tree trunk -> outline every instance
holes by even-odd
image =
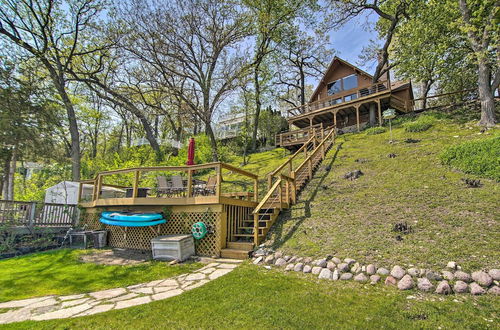
[[[491,89],[491,73],[489,68],[487,64],[484,60],[478,62],[478,87],[479,97],[481,105],[481,118],[478,125],[488,127],[493,127],[496,125],[495,104],[494,99],[494,95]]]
[[[218,162],[219,160],[217,148],[217,144],[215,136],[210,123],[209,121],[207,122],[205,122],[205,131],[210,141],[212,152],[212,158],[213,162]]]
[[[300,97],[301,105],[303,105],[306,103],[305,98],[305,76],[302,65],[300,68]]]
[[[54,83],[63,102],[66,109],[68,119],[70,135],[71,139],[71,147],[70,154],[72,166],[72,181],[80,181],[80,157],[81,159],[80,150],[80,136],[78,128],[78,124],[74,108],[72,103],[66,91],[65,82],[60,80],[55,73],[52,73],[51,76]]]
[[[10,167],[12,154],[11,156],[11,150],[6,157],[5,159],[4,168],[3,172],[4,172],[2,183],[2,196],[6,201],[7,197],[6,196],[8,195],[7,190],[9,179]]]
[[[259,76],[259,72],[260,62],[256,64],[254,71],[255,96],[256,107],[254,117],[254,125],[252,135],[252,151],[255,151],[257,148],[257,137],[259,122],[259,118],[261,110],[260,89]]]
[[[14,200],[14,190],[15,176],[17,157],[17,147],[16,145],[13,149],[11,156],[8,174],[8,181],[6,189],[6,194],[4,198],[4,199],[9,200]]]
[[[371,103],[369,106],[369,125],[373,127],[374,126],[376,125],[376,105],[375,103]]]
[[[432,83],[432,81],[430,80],[424,80],[422,83],[422,99],[423,97],[422,104],[422,109],[425,110],[427,105],[427,97],[431,87]]]

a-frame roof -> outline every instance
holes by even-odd
[[[369,79],[373,79],[373,76],[350,63],[336,56],[335,56],[330,63],[323,75],[323,77],[320,82],[319,82],[310,99],[311,103],[315,98],[319,92],[322,85],[329,83],[325,81],[325,77],[333,70],[335,69],[335,64],[339,63],[350,67],[354,70],[360,74],[365,76],[369,78]]]

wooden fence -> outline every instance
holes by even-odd
[[[0,224],[7,224],[15,226],[27,226],[31,227],[38,226],[56,227],[73,226],[78,222],[79,211],[76,205],[57,204],[53,203],[32,202],[16,201],[0,200]]]

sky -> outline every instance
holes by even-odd
[[[371,40],[378,40],[376,31],[371,30],[377,20],[377,15],[372,13],[373,14],[366,14],[358,18],[350,20],[341,28],[330,33],[330,39],[332,48],[335,50],[337,56],[355,65],[359,64],[359,55],[361,55],[363,47],[367,46]],[[375,69],[375,63],[369,63],[367,64],[362,64],[360,68],[370,73]]]

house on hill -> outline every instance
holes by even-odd
[[[334,128],[340,133],[358,131],[368,125],[382,124],[382,112],[390,107],[401,113],[406,113],[413,110],[413,94],[411,81],[391,81],[388,72],[373,83],[373,76],[339,57],[334,57],[324,75],[312,95],[309,103],[287,110],[285,114],[291,131],[276,135],[276,145],[292,149],[304,143],[314,134],[323,134],[325,130]]]

